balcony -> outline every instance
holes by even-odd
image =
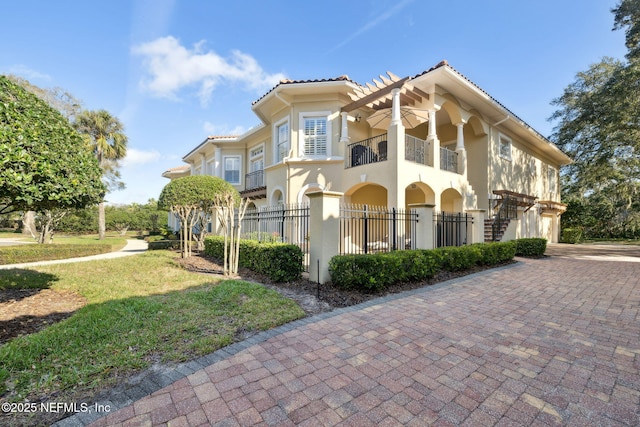
[[[264,176],[264,170],[260,170],[249,173],[245,175],[245,189],[240,192],[241,196],[245,198],[254,199],[266,198],[266,186]]]
[[[458,153],[454,151],[448,149],[444,147],[440,147],[440,169],[445,170],[451,172],[458,173]]]
[[[387,134],[382,134],[365,140],[350,144],[346,146],[345,168],[350,168],[363,165],[381,162],[387,160]]]
[[[420,139],[409,135],[405,135],[405,160],[421,164],[432,167],[433,165],[429,155],[430,151],[430,143],[426,141]]]

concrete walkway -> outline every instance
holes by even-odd
[[[523,259],[516,264],[301,320],[266,332],[199,359],[118,388],[109,399],[99,402],[98,410],[62,420],[57,426],[86,425],[95,420],[94,426],[206,426],[307,426],[330,425],[357,426],[495,426],[635,426],[640,425],[640,262],[610,261],[606,253],[600,253],[597,260],[558,256],[535,260]]]
[[[26,268],[30,267],[48,265],[91,261],[96,260],[117,258],[134,255],[146,251],[148,244],[144,240],[131,239],[127,241],[126,246],[119,251],[83,257],[64,259],[58,260],[40,261],[27,263],[15,264],[0,265],[0,269]]]

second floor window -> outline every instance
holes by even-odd
[[[224,179],[230,183],[235,185],[240,184],[240,156],[229,156],[224,158]]]
[[[309,156],[327,156],[327,143],[328,139],[327,132],[327,117],[304,117],[304,155]]]
[[[512,158],[512,145],[511,140],[503,136],[500,136],[499,143],[499,156],[507,160],[511,160]]]
[[[290,150],[289,124],[288,122],[287,122],[281,124],[276,127],[276,133],[275,137],[276,143],[276,157],[277,163],[281,161],[286,157],[287,157]]]

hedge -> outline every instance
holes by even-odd
[[[248,268],[254,271],[265,275],[275,282],[284,282],[297,280],[301,277],[304,254],[298,246],[284,243],[268,243],[251,240],[240,240],[239,266]],[[224,237],[215,236],[205,238],[205,254],[220,260],[224,258]]]
[[[523,238],[515,241],[516,243],[516,256],[529,257],[538,257],[543,256],[546,250],[547,244],[547,240],[543,238]]]
[[[387,288],[405,282],[428,280],[440,271],[458,271],[467,270],[478,265],[497,265],[512,260],[516,251],[516,244],[512,242],[497,242],[457,247],[450,247],[431,250],[412,250],[375,254],[342,255],[334,256],[329,263],[329,269],[332,283],[339,288],[347,290],[357,290],[370,293],[382,291]]]
[[[112,252],[114,249],[111,245],[99,244],[94,245],[90,244],[29,244],[27,245],[12,246],[0,248],[0,265],[21,263],[50,260],[54,260],[71,258],[88,256]]]
[[[181,241],[177,240],[153,240],[148,242],[148,250],[174,249],[179,249]]]
[[[562,234],[561,238],[562,242],[571,244],[575,244],[581,242],[583,233],[581,229],[577,228],[567,228],[562,230]]]

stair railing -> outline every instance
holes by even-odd
[[[495,215],[492,225],[492,234],[491,241],[495,242],[501,238],[502,228],[512,219],[517,219],[517,200],[507,195],[498,200],[499,206],[498,211]]]

